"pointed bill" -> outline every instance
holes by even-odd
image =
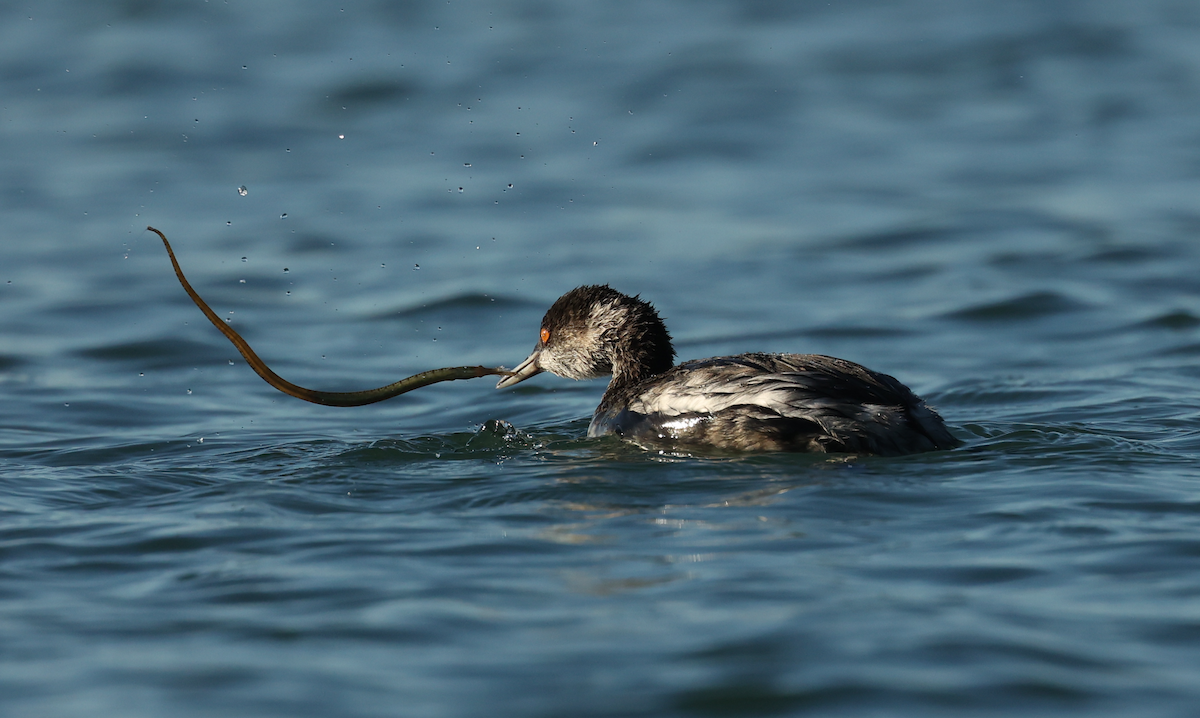
[[[543,371],[542,367],[538,364],[539,350],[535,349],[531,355],[515,368],[512,370],[512,374],[501,379],[497,384],[497,388],[506,388],[512,386],[538,374]]]

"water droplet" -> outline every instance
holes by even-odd
[[[510,182],[507,186],[507,188],[512,188],[515,186],[511,183]]]
[[[464,192],[464,188],[460,186],[458,189],[459,193],[463,193]]]
[[[414,264],[414,271],[415,271],[420,269],[419,264]]]
[[[280,219],[284,219],[287,218],[288,214],[285,212],[280,214]]]
[[[290,296],[290,290],[289,290],[284,293],[289,296]]]
[[[144,372],[139,372],[139,377],[144,377]]]
[[[472,167],[472,163],[466,162],[468,163],[464,163],[464,167]]]
[[[284,268],[283,269],[283,273],[289,273],[290,269],[286,267]]]
[[[186,392],[189,396],[190,395],[193,393],[191,389],[187,389]]]
[[[345,137],[345,135],[343,134],[339,134],[338,137],[338,139],[344,139]]]
[[[244,185],[239,187],[237,191],[240,196],[248,196],[248,188]]]
[[[248,261],[248,259],[246,256],[242,256],[244,257],[241,257],[241,261],[244,263]]]
[[[227,221],[227,226],[231,226],[232,222],[231,221]]]
[[[244,70],[248,69],[248,67],[247,65],[243,65],[242,68]]]
[[[228,365],[232,366],[236,363],[232,360],[228,360]]]
[[[200,437],[198,440],[198,443],[203,443],[204,441],[204,437]]]
[[[246,282],[246,280],[244,279],[239,279],[239,283],[241,284],[245,284]]]
[[[69,402],[65,402],[64,405],[65,407],[69,407],[70,406]]]
[[[381,263],[381,268],[386,268],[386,264],[385,263]]]

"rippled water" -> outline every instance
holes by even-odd
[[[9,715],[1015,715],[1188,715],[1200,699],[1200,271],[1200,9],[1191,1],[1009,3],[585,2],[211,3],[13,2],[0,7],[0,387],[0,712]],[[687,359],[748,350],[832,353],[899,377],[940,409],[965,447],[905,459],[662,455],[583,435],[604,384],[542,377],[502,392],[489,380],[438,385],[370,408],[338,410],[293,401],[264,385],[184,296],[148,223],[166,231],[195,286],[285,378],[320,389],[358,390],[452,363],[516,364],[534,343],[541,312],[566,288],[602,281],[655,302]]]

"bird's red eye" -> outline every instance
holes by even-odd
[[[550,331],[546,328],[541,328],[540,339],[543,344],[548,342],[550,335]]]

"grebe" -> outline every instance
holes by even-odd
[[[898,380],[845,360],[819,355],[753,353],[689,361],[676,366],[670,335],[652,304],[600,284],[571,289],[553,304],[542,319],[539,341],[530,356],[497,384],[497,389],[512,386],[544,371],[575,380],[613,375],[587,430],[589,438],[613,434],[644,447],[702,446],[741,451],[778,451],[898,455],[952,448],[959,445],[935,411]]]

